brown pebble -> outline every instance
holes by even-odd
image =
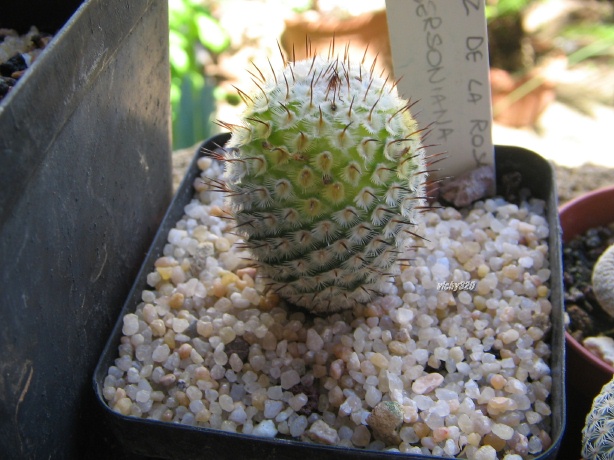
[[[268,399],[266,393],[267,392],[255,392],[252,396],[252,406],[256,409],[260,411],[264,411],[264,404],[267,399]]]
[[[198,366],[194,371],[194,378],[197,380],[210,380],[210,372],[208,368],[203,366]]]
[[[483,198],[494,190],[495,180],[495,173],[493,166],[484,166],[473,170],[447,181],[439,189],[440,197],[447,202],[452,204],[458,208],[466,207],[475,201]]]
[[[33,36],[32,41],[36,47],[36,48],[40,49],[44,49],[52,39],[54,37],[51,35],[42,33]]]
[[[312,383],[311,385],[305,385],[301,383],[294,386],[289,389],[294,395],[301,394],[301,393],[307,396],[307,402],[302,408],[298,410],[297,414],[308,416],[317,411],[318,407],[318,403],[320,398],[320,393],[318,387]]]
[[[419,438],[423,438],[427,437],[430,433],[430,429],[426,423],[422,422],[417,422],[412,425],[414,431]]]
[[[235,284],[236,288],[240,291],[242,291],[247,287],[247,283],[245,280],[241,279],[240,279],[235,282]]]
[[[483,444],[485,445],[489,445],[495,449],[496,451],[500,451],[504,449],[506,445],[506,441],[500,438],[492,433],[487,433],[483,438]]]
[[[190,403],[190,401],[188,397],[184,391],[179,390],[175,392],[175,398],[180,405],[188,407]]]
[[[164,411],[161,417],[161,420],[165,422],[170,422],[173,420],[174,414],[173,410],[171,409],[166,409],[168,410]]]
[[[168,256],[164,256],[159,258],[153,263],[156,268],[161,267],[173,267],[177,265],[178,265],[178,261],[172,257]]]
[[[254,333],[250,331],[246,331],[242,336],[245,341],[250,345],[254,344],[259,342],[259,341],[258,337]]]
[[[433,440],[437,443],[445,441],[449,437],[450,433],[450,429],[447,427],[440,427],[434,429],[432,434]]]
[[[175,337],[175,332],[171,329],[167,330],[167,331],[164,336],[164,342],[168,345],[171,350],[174,350],[176,346]]]
[[[275,322],[277,323],[273,323],[269,328],[269,331],[273,334],[278,341],[279,341],[283,340],[284,332],[284,328],[282,324]]]
[[[487,410],[489,414],[495,416],[507,411],[514,410],[517,408],[517,403],[513,399],[505,397],[501,397],[497,396],[490,399],[487,404]]]
[[[250,344],[242,337],[238,336],[233,340],[225,345],[225,350],[226,354],[230,356],[234,353],[238,356],[241,361],[246,362],[249,354]]]
[[[428,394],[443,383],[444,378],[441,374],[435,373],[431,373],[420,377],[413,382],[412,386],[412,390],[417,394]]]
[[[498,374],[493,374],[490,379],[490,383],[492,387],[496,390],[498,390],[502,389],[505,385],[507,381],[506,380],[502,375]]]
[[[322,365],[314,364],[312,367],[312,371],[315,378],[322,378],[328,375],[328,374],[326,366]]]
[[[539,435],[538,435],[540,438],[542,442],[542,446],[544,451],[546,451],[552,444],[552,440],[549,434],[544,430],[540,430]]]
[[[278,305],[280,300],[279,296],[271,291],[267,291],[267,293],[263,296],[261,298],[259,305],[258,305],[262,311],[269,311]]]
[[[122,414],[123,415],[129,415],[132,405],[132,401],[128,398],[127,397],[120,399],[114,406],[114,410]]]
[[[366,309],[365,311],[365,315],[367,318],[370,317],[381,317],[383,314],[382,308],[380,306],[372,304],[369,304]]]
[[[169,306],[173,309],[179,309],[183,307],[184,303],[185,297],[183,293],[176,292],[170,296],[169,302]]]
[[[167,387],[174,385],[177,379],[175,375],[170,373],[165,375],[159,380],[160,385]]]
[[[366,422],[372,430],[374,437],[384,442],[388,445],[398,445],[401,441],[398,431],[403,422],[404,415],[402,406],[398,403],[393,401],[384,401],[377,404],[373,409],[371,413],[367,418]]]
[[[193,348],[190,344],[186,343],[184,343],[179,347],[178,352],[180,358],[183,359],[190,357],[191,352]]]
[[[340,343],[335,343],[333,346],[333,354],[339,359],[343,360],[344,362],[348,362],[353,350],[339,342]]]
[[[171,279],[173,270],[172,267],[157,267],[156,270],[160,276],[162,280],[167,281]]]
[[[338,434],[335,429],[331,427],[322,420],[316,420],[309,429],[306,433],[307,437],[313,441],[319,443],[329,445],[333,445],[339,442],[339,438]]]
[[[220,298],[225,296],[227,290],[227,286],[223,284],[221,280],[218,278],[214,280],[212,288],[212,294],[217,297]]]
[[[151,322],[150,327],[151,331],[154,336],[159,337],[163,336],[166,332],[166,327],[164,321],[161,319],[155,319]]]
[[[256,277],[257,272],[256,268],[252,267],[245,267],[240,269],[239,268],[236,272],[237,276],[241,277],[242,278],[246,275],[248,275],[252,280]]]
[[[275,336],[272,332],[268,331],[267,331],[261,342],[261,347],[262,345],[263,350],[270,351],[275,351],[277,346],[277,340]]]
[[[340,359],[338,359],[333,361],[330,365],[330,377],[336,380],[339,380],[342,376],[345,369],[345,367],[344,362]]]
[[[405,356],[407,353],[407,347],[404,343],[397,340],[393,340],[388,343],[388,348],[391,354],[394,355],[401,356]]]

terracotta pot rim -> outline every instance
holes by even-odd
[[[381,19],[386,17],[386,10],[380,10],[371,12],[345,18],[341,18],[319,13],[316,15],[297,14],[286,19],[285,22],[286,28],[295,28],[301,30],[303,29],[310,33],[341,36],[345,34],[359,33],[364,31],[365,27],[373,27],[372,23],[381,21]]]
[[[594,197],[602,195],[607,195],[614,192],[614,185],[608,185],[582,194],[559,206],[559,213],[566,212],[570,209],[588,200],[594,199]]]
[[[569,332],[565,331],[565,339],[568,345],[575,349],[581,356],[584,359],[594,366],[598,368],[605,373],[614,375],[614,367],[590,351],[581,343],[574,338]]]
[[[576,350],[581,357],[605,373],[614,375],[614,367],[589,350],[580,342],[573,337],[569,332],[565,331],[565,338],[570,347]],[[608,185],[585,193],[559,206],[559,215],[564,214],[585,203],[601,197],[611,195],[614,199],[614,185]]]

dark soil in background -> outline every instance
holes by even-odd
[[[596,227],[589,230],[585,233],[577,236],[569,242],[563,244],[563,272],[565,289],[564,298],[565,307],[570,319],[567,329],[576,340],[581,341],[588,336],[607,335],[614,337],[614,319],[605,312],[600,306],[594,295],[591,280],[593,267],[600,256],[614,241],[614,223],[608,226]]]

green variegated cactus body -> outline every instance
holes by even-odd
[[[237,228],[271,286],[282,298],[315,312],[332,312],[366,302],[389,281],[401,244],[415,229],[418,208],[423,204],[426,171],[420,130],[409,112],[410,104],[397,95],[396,86],[373,74],[360,63],[317,57],[289,64],[280,70],[254,79],[256,90],[250,94],[241,93],[247,104],[242,125],[227,125],[233,131],[224,159],[226,165],[224,190],[228,193]]]

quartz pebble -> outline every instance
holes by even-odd
[[[445,378],[440,374],[436,373],[432,373],[420,377],[414,381],[412,385],[412,389],[414,393],[421,395],[427,393],[429,393],[442,384]]]
[[[331,427],[322,420],[318,420],[313,423],[307,432],[307,436],[313,441],[324,444],[333,445],[339,441],[339,437],[337,431]]]
[[[195,425],[261,437],[289,436],[307,442],[365,449],[394,451],[486,460],[529,458],[544,451],[549,444],[551,375],[549,365],[549,323],[547,232],[543,201],[531,200],[515,206],[499,198],[475,202],[470,209],[443,208],[426,212],[419,232],[428,240],[400,257],[413,259],[411,265],[403,266],[389,290],[366,305],[317,319],[287,307],[258,276],[226,218],[223,199],[199,183],[194,199],[186,207],[186,214],[169,234],[169,241],[147,279],[148,287],[135,311],[125,315],[117,358],[104,381],[103,395],[112,409],[125,415]],[[199,161],[209,178],[221,174],[220,165],[207,159]]]

